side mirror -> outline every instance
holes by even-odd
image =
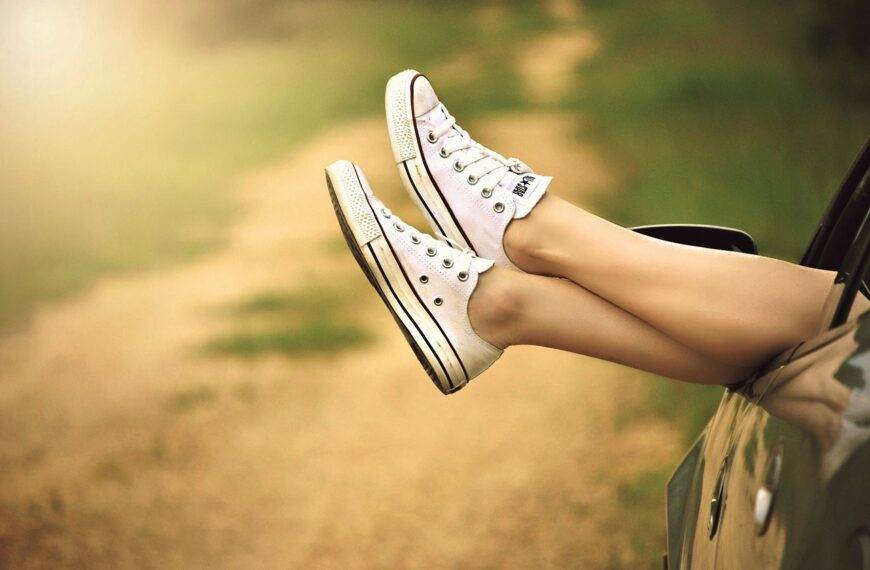
[[[661,240],[700,247],[753,254],[757,254],[758,250],[753,238],[745,232],[731,228],[707,225],[685,224],[668,224],[664,225],[652,225],[633,227],[633,231]]]

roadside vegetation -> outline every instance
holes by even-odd
[[[349,348],[364,346],[373,340],[373,334],[357,321],[357,313],[347,308],[347,300],[352,298],[349,292],[343,293],[330,289],[317,288],[294,291],[265,291],[240,301],[222,312],[230,318],[232,331],[215,337],[208,341],[205,348],[208,353],[248,358],[274,353],[286,356],[303,356],[311,354],[324,354],[335,355]]]
[[[608,215],[625,225],[657,223],[703,223],[737,227],[748,231],[757,241],[761,253],[798,262],[827,203],[866,138],[870,124],[870,91],[857,80],[862,64],[852,56],[818,53],[822,23],[834,18],[819,7],[765,3],[670,0],[656,3],[589,2],[588,24],[601,34],[602,50],[583,70],[583,88],[572,103],[592,120],[591,132],[621,178],[612,193],[602,195],[601,207]],[[661,382],[654,397],[655,410],[682,423],[688,442],[700,431],[719,395],[717,390]]]
[[[74,12],[43,15],[58,28],[58,43],[74,31],[73,46],[47,46],[56,51],[30,53],[23,42],[18,68],[11,59],[1,72],[9,81],[0,92],[0,118],[4,132],[0,145],[5,164],[0,183],[0,328],[21,321],[39,300],[56,297],[88,286],[98,275],[175,262],[215,247],[237,207],[229,192],[244,171],[290,154],[298,144],[339,121],[382,112],[384,80],[401,68],[434,66],[461,52],[482,52],[474,75],[443,82],[446,90],[466,112],[485,102],[491,110],[518,101],[506,63],[496,57],[499,47],[525,38],[543,23],[532,7],[521,4],[506,19],[494,14],[494,25],[481,29],[475,15],[480,7],[457,2],[374,4],[345,1],[319,5],[300,2],[245,2],[160,4],[143,0],[123,6],[94,2],[93,26],[75,33]],[[29,22],[10,11],[8,26],[26,28]],[[294,188],[301,195],[321,189]]]
[[[835,7],[812,3],[689,1],[633,2],[587,1],[587,22],[600,36],[602,52],[583,68],[583,87],[570,104],[591,120],[584,136],[595,141],[620,178],[612,193],[602,194],[601,211],[624,225],[677,222],[713,224],[743,228],[755,238],[762,254],[798,261],[831,195],[870,131],[870,92],[866,83],[867,43],[853,23],[864,19],[844,2]],[[720,399],[722,390],[661,380],[648,383],[648,398],[624,413],[634,420],[651,415],[678,425],[687,447],[703,428]],[[645,474],[619,494],[625,507],[633,510],[638,548],[655,547],[663,536],[663,484],[674,466],[662,466],[661,471]]]

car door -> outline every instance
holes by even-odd
[[[814,406],[825,406],[821,401],[806,400],[806,406],[794,406],[788,415],[772,413],[764,407],[766,399],[787,384],[799,382],[805,385],[824,386],[826,382],[843,382],[844,371],[866,357],[868,346],[859,344],[858,338],[870,336],[870,318],[851,321],[809,342],[799,350],[772,381],[752,387],[760,392],[749,395],[755,400],[740,420],[736,430],[730,457],[730,470],[725,491],[726,512],[721,516],[715,568],[848,568],[842,561],[849,550],[852,535],[867,531],[870,512],[870,450],[867,441],[846,453],[824,449],[806,421]],[[841,428],[839,415],[826,410],[824,429],[834,433]]]
[[[724,506],[722,491],[728,474],[733,434],[748,403],[742,395],[727,389],[713,417],[669,481],[667,494],[668,568],[713,568],[716,555],[718,525]]]
[[[714,568],[870,568],[870,425],[860,426],[870,414],[857,408],[870,397],[863,375],[868,362],[870,329],[865,277],[870,257],[870,225],[867,221],[870,190],[866,171],[847,200],[829,236],[836,246],[820,247],[819,264],[837,264],[838,272],[824,307],[818,334],[795,349],[775,372],[752,381],[741,390],[747,404],[737,422],[729,453],[729,472],[722,495],[726,510],[720,516]],[[825,403],[826,395],[836,390],[838,382],[852,390],[850,405],[842,415]]]

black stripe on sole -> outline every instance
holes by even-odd
[[[413,127],[419,151],[419,159],[423,164],[429,178],[438,193],[444,207],[450,215],[455,225],[459,230],[468,246],[472,249],[476,251],[472,242],[468,237],[449,205],[445,199],[443,194],[433,176],[425,159],[422,149],[422,145],[416,121],[416,117],[414,107],[414,84],[417,79],[424,76],[419,73],[412,78],[409,84],[409,99],[411,110],[410,120]]]
[[[385,238],[385,241],[395,259],[397,264],[405,279],[408,286],[414,294],[420,306],[424,309],[449,345],[451,350],[459,363],[465,376],[466,384],[469,380],[469,376],[462,360],[452,342],[430,310],[425,304],[414,286],[412,281],[402,265],[398,260],[398,258],[390,240]],[[386,232],[379,219],[375,215],[375,220],[384,236],[386,236]],[[362,184],[355,166],[354,167],[360,187]]]
[[[460,389],[465,385],[455,386],[450,375],[438,356],[437,352],[431,345],[419,326],[401,302],[399,298],[391,288],[391,293],[424,340],[443,371],[449,387],[444,386],[429,360],[416,341],[402,320],[395,311],[374,275],[356,241],[342,210],[329,175],[327,173],[326,178],[328,188],[335,213],[347,244],[360,268],[372,286],[379,295],[402,332],[418,360],[438,390],[445,394],[450,394]],[[378,265],[385,282],[389,285],[389,281],[381,268],[373,249],[368,245],[370,252]]]

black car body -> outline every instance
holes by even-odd
[[[727,389],[715,413],[669,481],[667,492],[667,568],[673,569],[702,568],[870,569],[870,342],[870,313],[864,314],[867,292],[866,272],[870,266],[870,224],[867,220],[870,201],[870,144],[869,140],[832,200],[802,260],[803,265],[837,271],[815,336],[783,353],[744,382]],[[829,426],[838,434],[833,446],[824,446],[801,423],[801,417],[771,413],[774,393],[791,383],[818,386],[838,381],[852,390],[848,406],[838,419],[842,424]],[[640,228],[643,232],[665,239],[721,248],[725,234],[703,227],[694,235],[684,226],[679,230]],[[731,247],[755,253],[737,233]]]

